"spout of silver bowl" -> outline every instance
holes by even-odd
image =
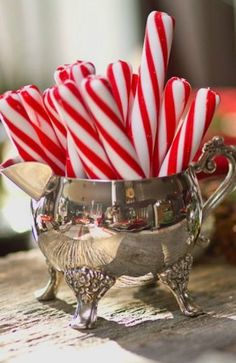
[[[38,200],[44,195],[48,188],[50,181],[53,176],[53,172],[51,168],[47,165],[42,163],[36,162],[20,162],[13,165],[9,166],[5,168],[1,167],[0,169],[0,173],[4,175],[8,178],[14,183],[22,190],[33,199]]]

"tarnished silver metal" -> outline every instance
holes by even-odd
[[[207,174],[212,174],[216,169],[215,157],[220,155],[224,156],[228,159],[229,163],[228,167],[229,167],[227,176],[210,198],[206,201],[203,207],[202,213],[204,218],[223,200],[226,195],[233,191],[236,183],[235,178],[236,170],[236,165],[235,160],[236,150],[235,146],[229,145],[224,144],[224,139],[221,137],[214,137],[210,142],[205,143],[202,154],[198,161],[194,164],[194,168],[196,173],[203,172]]]
[[[48,265],[48,272],[50,277],[48,282],[46,286],[42,289],[36,291],[35,293],[35,297],[40,301],[47,301],[55,299],[58,289],[63,277],[63,273],[58,271],[54,268],[53,268],[46,258],[46,261]]]
[[[91,269],[87,267],[81,267],[83,268],[69,269],[65,271],[65,279],[67,283],[75,293],[78,302],[76,311],[70,326],[76,329],[92,328],[97,320],[97,306],[98,302],[105,293],[113,286],[115,282],[115,278],[110,276],[103,272],[99,270]]]
[[[191,296],[190,295],[187,287],[189,279],[189,275],[193,262],[193,258],[191,254],[187,254],[182,258],[181,258],[169,268],[163,272],[158,275],[160,281],[166,285],[171,291],[174,295],[179,305],[180,309],[184,314],[184,315],[192,317],[197,316],[203,314],[203,310],[199,306],[195,304]]]
[[[137,279],[147,275],[159,276],[160,280],[170,288],[177,300],[183,313],[189,316],[196,316],[201,312],[193,303],[187,291],[187,282],[192,261],[191,253],[201,230],[202,220],[236,185],[236,151],[234,147],[224,145],[222,138],[215,138],[205,145],[202,155],[196,164],[190,165],[188,169],[181,173],[166,177],[127,181],[121,180],[110,181],[73,179],[52,176],[50,170],[38,163],[29,163],[17,164],[1,171],[32,196],[33,231],[39,247],[51,266],[51,280],[41,298],[53,297],[57,286],[59,275],[55,275],[55,271],[63,273],[67,282],[77,296],[78,304],[72,328],[85,328],[93,326],[96,319],[96,310],[98,301],[113,284],[115,280],[126,276]],[[196,173],[203,172],[209,173],[214,171],[214,157],[219,154],[225,155],[229,162],[229,171],[223,183],[203,206],[202,199]],[[24,169],[19,182],[18,166]],[[32,164],[35,171],[33,175],[27,172],[27,167],[32,171]],[[37,165],[39,169],[40,176],[37,172]],[[40,183],[36,182],[40,177]]]

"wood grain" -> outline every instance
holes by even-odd
[[[121,288],[114,286],[100,302],[98,313],[99,317],[97,328],[89,331],[77,331],[67,327],[75,308],[75,299],[70,289],[64,283],[59,292],[57,300],[45,303],[39,302],[34,298],[34,291],[44,286],[47,281],[47,269],[41,252],[36,249],[28,252],[16,253],[0,259],[0,362],[34,362],[44,359],[58,361],[74,360],[78,361],[121,362],[163,362],[167,363],[178,362],[210,362],[210,356],[216,357],[214,361],[231,362],[236,360],[236,268],[221,261],[209,260],[195,266],[191,274],[190,287],[196,300],[206,311],[205,315],[195,318],[186,318],[180,313],[173,297],[164,288],[157,285],[152,286]]]

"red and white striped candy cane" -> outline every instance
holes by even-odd
[[[27,113],[29,118],[33,124],[41,142],[41,144],[44,149],[45,153],[48,157],[58,168],[59,175],[65,175],[65,156],[56,135],[54,130],[50,119],[45,109],[43,102],[42,94],[36,86],[32,85],[28,85],[19,90],[19,94],[23,105]]]
[[[80,87],[81,81],[88,76],[92,74],[95,74],[95,69],[94,65],[90,62],[86,62],[78,61],[75,63],[59,67],[57,69],[54,74],[54,78],[57,85],[59,85],[63,83],[68,80],[71,80],[75,82],[78,87]]]
[[[89,77],[82,82],[82,88],[85,99],[94,118],[99,135],[108,156],[113,166],[121,178],[126,179],[139,179],[145,177],[145,175],[137,160],[137,155],[133,146],[128,136],[119,111],[113,96],[109,83],[106,78],[98,77]]]
[[[191,88],[190,84],[184,79],[176,77],[173,77],[167,81],[164,91],[161,106],[159,119],[158,124],[156,141],[153,156],[153,176],[157,176],[162,163],[171,144],[173,140],[176,130],[178,124],[186,106],[189,99]]]
[[[156,137],[156,133],[159,114],[161,96],[162,94],[172,41],[174,24],[173,18],[162,12],[153,11],[148,17],[147,22],[143,50],[139,75],[139,79],[131,119],[131,125],[134,144],[141,164],[147,176],[151,176],[151,168],[152,158]]]
[[[22,104],[18,93],[13,92],[0,99],[0,110],[1,118],[9,137],[13,144],[16,148],[18,152],[20,157],[25,161],[36,161],[40,162],[45,163],[51,166],[55,173],[57,171],[57,165],[54,170],[54,164],[49,162],[50,161],[45,154],[44,149],[42,148],[40,140],[37,133],[30,120]]]
[[[67,151],[66,170],[66,176],[72,178],[78,178],[85,179],[86,175],[84,171],[84,167],[81,161],[74,141],[72,136],[69,131],[67,134]]]
[[[54,103],[53,88],[54,90],[53,86],[52,88],[46,89],[43,94],[43,99],[46,110],[49,116],[56,135],[60,144],[61,148],[66,156],[67,144],[67,131],[63,121],[60,116],[58,112]]]
[[[117,175],[111,165],[98,136],[97,130],[92,122],[91,117],[88,112],[81,94],[75,83],[71,81],[68,81],[54,89],[54,99],[56,100],[58,109],[70,133],[77,148],[77,151],[84,167],[84,169],[88,177],[92,179],[116,179]]]
[[[80,64],[76,63],[71,65],[71,67],[69,67],[69,79],[75,82],[79,88],[83,79],[90,75],[95,74],[95,66],[90,62],[81,62]]]
[[[72,64],[67,64],[61,65],[57,67],[54,73],[54,79],[56,84],[58,85],[63,83],[69,79],[69,68]],[[74,63],[73,64],[79,64],[83,62],[81,61],[79,61],[79,60]]]
[[[139,78],[138,74],[133,73],[132,78],[131,84],[131,88],[129,100],[128,113],[128,117],[126,125],[126,128],[129,133],[131,136],[132,138],[131,125],[131,118],[133,107],[135,97],[137,89],[138,82]]]
[[[120,60],[120,61],[113,63],[109,64],[107,68],[107,77],[110,83],[114,98],[116,102],[121,115],[122,115],[122,119],[125,126],[127,124],[129,109],[129,101],[131,92],[132,80],[132,67],[129,63]]]
[[[180,128],[178,130],[167,154],[162,164],[159,174],[159,176],[165,176],[180,172],[186,169],[191,161],[192,161],[200,146],[202,140],[209,126],[214,114],[216,108],[220,100],[219,95],[210,89],[203,88],[199,89],[192,103],[188,113]]]

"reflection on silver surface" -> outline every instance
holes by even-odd
[[[32,207],[35,223],[35,235],[44,254],[58,270],[86,265],[96,268],[105,268],[108,272],[119,276],[125,273],[134,276],[150,272],[155,273],[180,257],[188,251],[190,246],[188,242],[190,228],[194,240],[199,233],[201,222],[201,201],[196,178],[187,172],[170,177],[132,181],[114,181],[110,182],[104,181],[78,180],[59,178],[54,179],[54,187],[52,191],[38,201],[32,201]],[[194,211],[195,224],[194,229],[188,225],[191,221],[191,215]],[[133,255],[138,262],[132,266]]]
[[[130,181],[104,181],[71,179],[52,176],[49,168],[37,163],[21,163],[0,171],[7,176],[32,196],[32,213],[34,221],[34,234],[40,248],[49,263],[51,278],[49,283],[38,299],[44,300],[53,298],[59,283],[60,272],[64,273],[78,300],[78,305],[72,326],[79,329],[91,327],[96,320],[97,302],[112,285],[117,277],[126,276],[135,278],[150,274],[154,277],[159,276],[160,280],[170,288],[176,298],[182,312],[188,316],[197,316],[201,311],[192,301],[187,290],[188,278],[192,263],[191,252],[200,232],[202,220],[236,185],[236,151],[234,147],[224,145],[223,140],[217,137],[205,145],[203,153],[198,162],[182,173],[167,177]],[[215,170],[214,159],[216,155],[225,155],[229,162],[229,170],[225,179],[216,192],[203,205],[196,174],[200,172],[210,173]],[[32,170],[36,171],[33,175]]]

